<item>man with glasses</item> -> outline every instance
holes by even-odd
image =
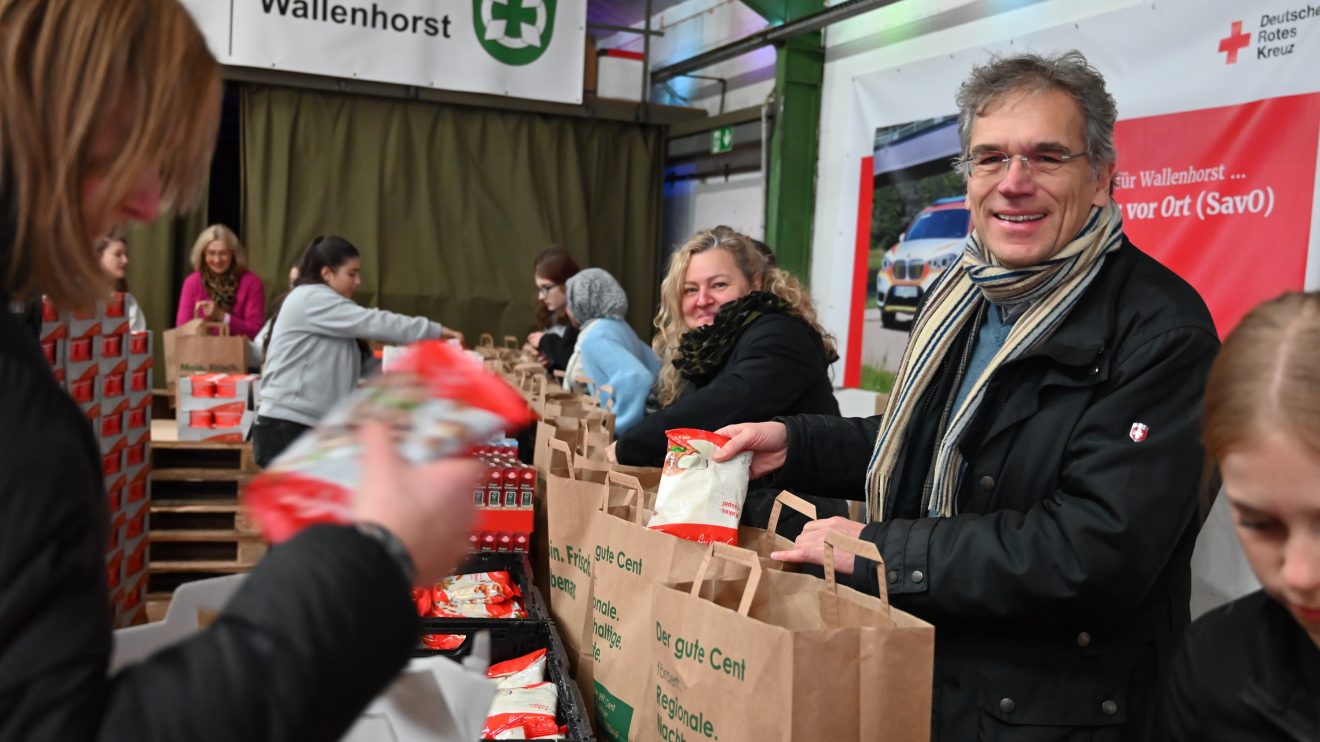
[[[754,450],[753,475],[772,474],[772,484],[867,501],[867,524],[835,518],[809,523],[793,549],[776,555],[788,561],[822,562],[824,533],[835,530],[874,543],[884,563],[838,554],[835,566],[860,589],[879,594],[882,580],[894,605],[932,622],[937,627],[933,740],[1160,739],[1162,722],[1155,700],[1169,658],[1189,619],[1190,555],[1201,521],[1198,505],[1203,456],[1198,437],[1199,397],[1219,342],[1209,314],[1195,290],[1128,241],[1112,194],[1116,108],[1100,74],[1078,53],[998,58],[974,70],[957,95],[963,156],[958,159],[974,228],[960,263],[945,272],[923,300],[885,414],[867,420],[801,416],[721,430],[734,436],[721,455]]]

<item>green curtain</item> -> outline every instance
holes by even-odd
[[[549,243],[564,243],[582,266],[602,267],[615,275],[629,294],[631,324],[648,340],[656,304],[663,147],[662,130],[653,126],[249,85],[242,92],[243,236],[254,268],[270,287],[285,285],[287,271],[313,236],[338,233],[363,251],[363,284],[357,299],[366,305],[426,316],[463,331],[472,342],[480,332],[523,336],[532,329],[535,305],[532,260]]]
[[[196,237],[206,227],[206,210],[203,205],[189,214],[177,216],[165,214],[152,223],[133,225],[125,234],[129,247],[129,260],[126,277],[130,291],[141,307],[149,330],[153,331],[156,371],[153,375],[155,388],[165,387],[162,331],[174,327],[178,302],[183,281],[193,269],[189,262],[191,248]]]

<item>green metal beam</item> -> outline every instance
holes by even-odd
[[[815,206],[815,177],[818,148],[824,62],[823,35],[818,31],[792,38],[777,49],[775,84],[776,112],[774,131],[770,144],[769,179],[766,197],[766,242],[774,249],[780,265],[805,281],[809,278],[812,229]],[[823,0],[742,0],[745,5],[774,24],[784,23],[822,10]]]

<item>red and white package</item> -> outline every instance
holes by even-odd
[[[460,648],[467,639],[466,635],[458,634],[425,634],[422,638],[423,645],[430,649],[444,651],[451,651]]]
[[[745,452],[726,462],[716,463],[711,457],[729,438],[711,432],[693,429],[673,429],[665,431],[670,443],[663,466],[654,513],[647,527],[702,544],[718,542],[736,545],[739,521],[748,486],[751,452]]]
[[[460,350],[440,341],[424,341],[411,346],[390,373],[374,377],[328,413],[320,424],[296,441],[245,488],[245,501],[269,542],[280,543],[311,524],[351,522],[352,499],[361,479],[361,450],[357,429],[364,420],[382,421],[392,428],[397,453],[416,465],[464,453],[499,431],[522,428],[531,414],[520,394],[498,377],[475,364]]]
[[[521,592],[507,571],[496,571],[450,576],[436,584],[433,591],[433,603],[496,603],[506,601],[521,596]]]
[[[434,603],[427,616],[439,618],[486,618],[509,619],[525,619],[528,615],[524,607],[517,600],[511,600],[498,603],[458,603],[454,604],[442,603]]]
[[[491,706],[486,724],[482,731],[482,739],[520,739],[515,736],[500,736],[521,731],[523,740],[558,734],[560,729],[556,719],[558,698],[556,686],[549,681],[525,687],[499,689]]]
[[[497,681],[497,686],[502,689],[507,688],[524,687],[541,683],[545,681],[546,649],[540,649],[521,657],[491,665],[487,671],[487,676]]]

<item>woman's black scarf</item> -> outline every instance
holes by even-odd
[[[736,300],[728,302],[720,308],[712,324],[696,328],[683,335],[672,363],[684,379],[698,386],[705,386],[721,371],[737,342],[748,327],[761,316],[772,314],[785,314],[802,320],[800,316],[792,306],[774,293],[763,291],[754,291]],[[832,354],[827,363],[837,360],[837,355]]]

